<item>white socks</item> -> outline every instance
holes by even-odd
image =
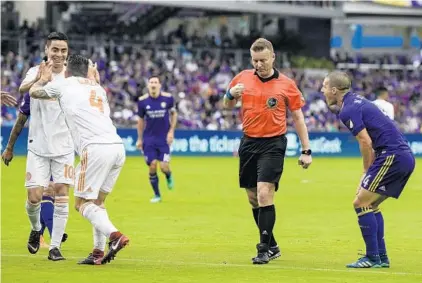
[[[56,196],[54,205],[53,224],[52,234],[50,246],[50,250],[57,247],[58,248],[60,247],[65,230],[68,218],[69,212],[69,196]]]
[[[93,203],[91,202],[87,202],[80,207],[79,211],[95,228],[108,238],[109,238],[111,233],[118,231],[114,225],[110,222],[106,209],[101,208]]]
[[[100,231],[94,227],[93,226],[93,231],[94,249],[100,250],[104,252],[105,250],[107,239],[107,237]]]
[[[27,214],[29,218],[32,230],[36,231],[40,231],[41,229],[40,217],[41,205],[40,203],[34,204],[30,203],[27,199],[26,204],[26,208]]]
[[[107,237],[99,230],[97,229],[93,226],[93,231],[94,249],[102,250],[104,253],[106,245],[107,241]],[[100,207],[100,209],[104,210],[107,215],[107,211],[103,208]],[[108,214],[107,217],[108,219]]]

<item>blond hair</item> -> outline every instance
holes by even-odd
[[[339,90],[347,90],[351,88],[351,79],[347,73],[342,71],[334,71],[329,74],[328,74],[327,78],[329,82],[328,82],[330,87],[335,87]]]
[[[255,40],[250,49],[251,51],[256,52],[260,52],[265,50],[266,49],[271,50],[269,51],[274,52],[273,46],[271,42],[268,40],[264,38],[257,38],[259,39]]]

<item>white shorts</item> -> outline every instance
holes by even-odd
[[[36,187],[41,187],[48,188],[51,177],[55,183],[67,184],[73,186],[74,180],[74,152],[70,153],[66,155],[55,157],[45,157],[37,155],[29,150],[27,155],[26,174],[26,178],[25,185],[27,188]]]
[[[75,179],[74,196],[77,197],[90,200],[97,199],[99,192],[111,193],[125,161],[125,149],[123,144],[90,144],[83,149],[81,156],[81,161],[77,166],[75,172]]]

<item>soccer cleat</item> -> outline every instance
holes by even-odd
[[[119,232],[115,232],[111,234],[118,233],[117,237],[110,236],[110,238],[115,238],[109,242],[109,250],[105,256],[103,258],[101,262],[103,264],[108,263],[115,258],[117,253],[126,246],[129,242],[129,238]]]
[[[356,262],[349,264],[346,265],[347,268],[379,268],[381,267],[381,263],[380,258],[379,256],[370,257],[366,256],[359,258]]]
[[[31,231],[27,245],[28,251],[32,254],[36,254],[38,251],[40,247],[40,239],[41,235],[40,231],[36,231],[32,230]]]
[[[269,261],[270,259],[270,261],[275,259],[281,256],[281,252],[279,247],[277,246],[273,246],[275,247],[270,247],[268,251]]]
[[[169,179],[168,177],[167,180],[167,186],[169,190],[172,190],[174,188],[174,184],[173,175],[170,175]]]
[[[149,201],[152,203],[156,203],[161,202],[161,197],[159,196],[155,196]]]
[[[381,265],[382,268],[388,268],[390,267],[390,263],[389,259],[387,255],[380,255]]]
[[[257,256],[252,259],[253,264],[266,264],[270,261],[268,253],[269,249],[267,244],[259,243],[261,244],[257,244]]]
[[[60,251],[56,246],[55,248],[54,248],[50,250],[49,251],[48,259],[54,261],[58,261],[65,260],[65,259],[62,255]]]
[[[78,262],[78,264],[91,265],[100,265],[104,256],[104,252],[103,251],[95,250],[93,252],[88,255],[88,257]]]

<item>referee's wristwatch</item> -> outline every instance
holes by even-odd
[[[306,149],[308,150],[303,150],[302,149],[301,154],[306,155],[311,155],[312,154],[312,150],[310,149]]]

